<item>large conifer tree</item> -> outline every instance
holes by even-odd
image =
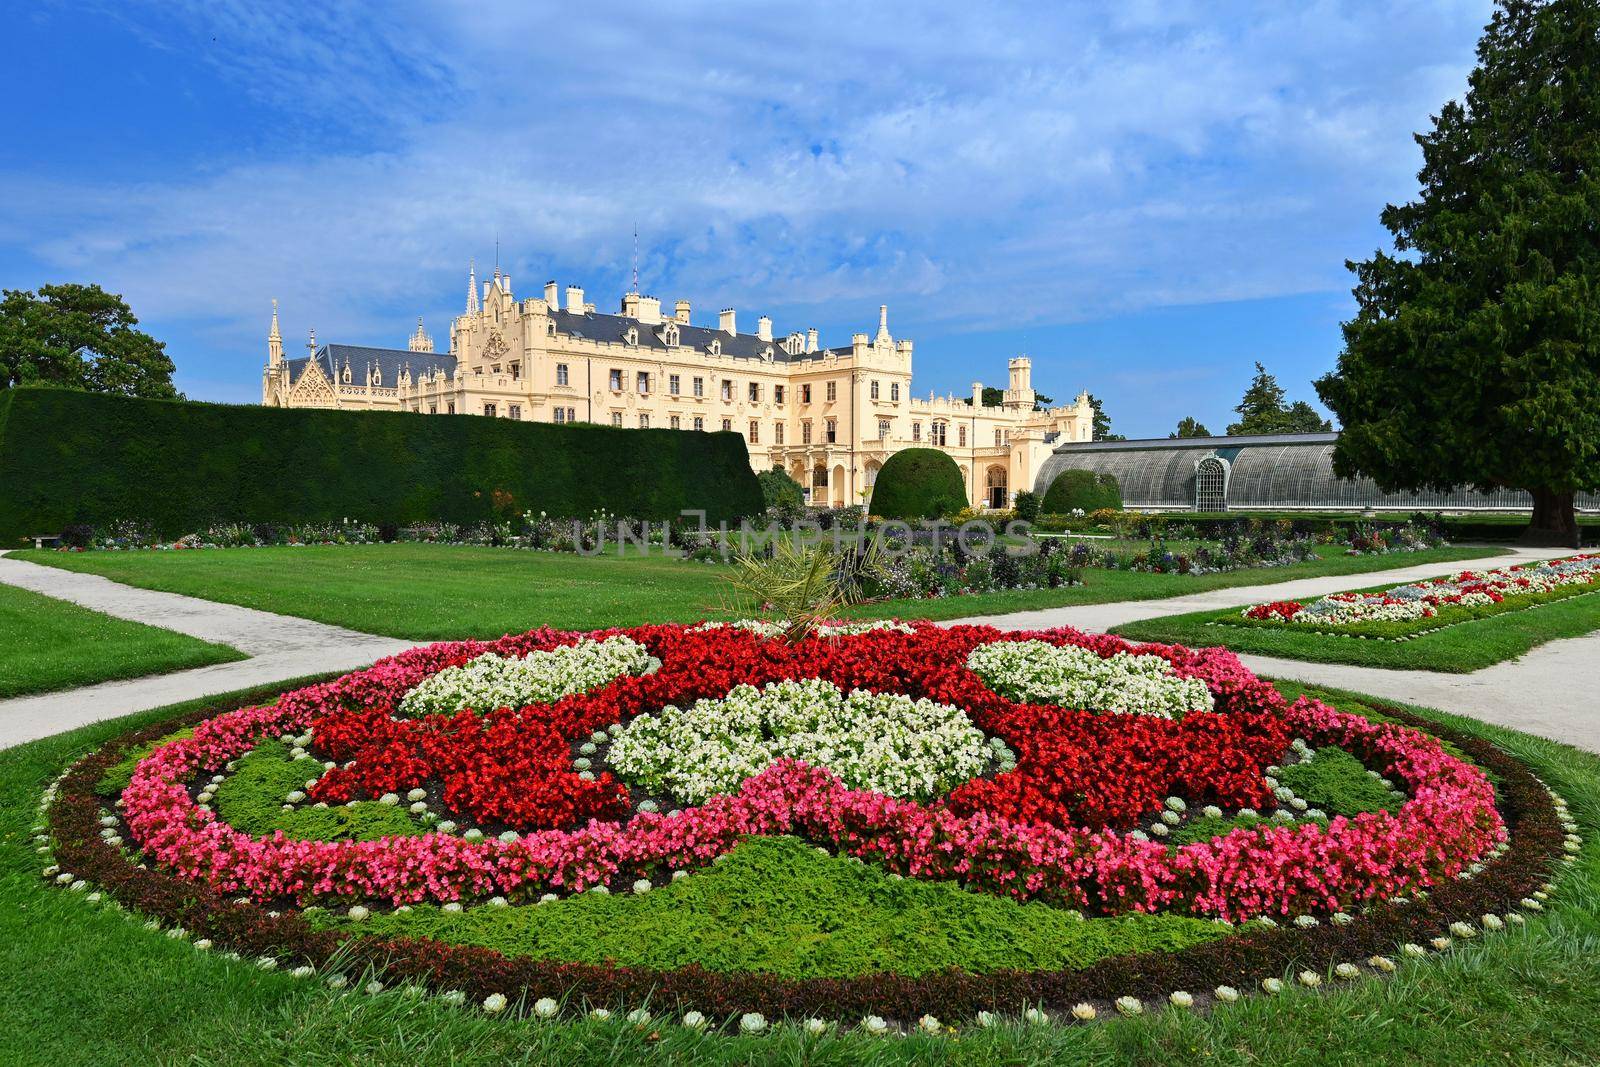
[[[1573,494],[1600,487],[1600,3],[1595,0],[1501,0],[1482,39],[1464,103],[1449,101],[1419,141],[1424,155],[1417,199],[1384,209],[1381,221],[1394,236],[1395,252],[1348,265],[1357,274],[1358,314],[1344,326],[1345,345],[1336,371],[1318,382],[1318,393],[1343,423],[1334,466],[1341,475],[1367,474],[1389,491],[1472,485],[1527,489],[1535,501],[1528,541],[1577,544]]]

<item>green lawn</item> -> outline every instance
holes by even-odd
[[[243,659],[243,655],[232,648],[206,642],[168,630],[115,618],[73,604],[7,585],[0,585],[0,699],[51,691]]]
[[[807,1037],[789,1027],[759,1038],[695,1033],[673,1025],[496,1019],[398,995],[333,994],[317,983],[206,954],[41,881],[30,838],[39,792],[70,760],[120,732],[179,713],[171,707],[88,727],[0,753],[0,989],[8,1024],[0,1030],[0,1063],[41,1065],[177,1063],[416,1064],[684,1063],[1263,1064],[1589,1064],[1600,1058],[1600,863],[1600,759],[1572,748],[1459,717],[1423,712],[1460,730],[1491,739],[1525,762],[1568,799],[1587,839],[1578,864],[1566,870],[1546,912],[1521,929],[1472,940],[1443,956],[1404,965],[1393,979],[1367,979],[1313,993],[1293,986],[1278,997],[1253,996],[1203,1014],[1168,1010],[1093,1026],[965,1029],[952,1037],[873,1038],[854,1033]],[[1335,702],[1365,698],[1335,693]]]
[[[1547,641],[1578,636],[1600,629],[1600,594],[1569,597],[1457,624],[1405,641],[1384,641],[1300,631],[1287,624],[1282,626],[1217,624],[1216,620],[1237,618],[1239,608],[1181,614],[1134,622],[1113,628],[1113,632],[1133,639],[1199,646],[1223,645],[1233,650],[1314,662],[1346,663],[1391,669],[1467,673],[1516,657]]]
[[[597,557],[477,547],[416,544],[233,549],[180,552],[15,553],[28,561],[97,574],[139,587],[180,593],[325,622],[369,633],[419,640],[498,636],[543,624],[572,629],[724,617],[723,567],[658,557]],[[956,597],[875,603],[848,612],[859,617],[954,618],[1070,605],[1156,598],[1331,574],[1356,574],[1439,561],[1481,558],[1502,553],[1504,549],[1460,546],[1398,555],[1350,557],[1330,546],[1319,560],[1289,566],[1197,576],[1088,570],[1084,586],[1053,590],[1022,590]]]

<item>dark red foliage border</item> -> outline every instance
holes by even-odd
[[[995,972],[977,975],[951,969],[914,978],[887,973],[844,979],[785,979],[758,973],[720,973],[693,966],[667,971],[511,958],[491,950],[424,939],[382,939],[314,929],[296,912],[273,915],[257,904],[236,902],[199,883],[136,866],[98,835],[102,800],[93,787],[128,749],[239,705],[233,703],[143,729],[112,742],[75,765],[64,778],[48,815],[58,863],[126,906],[249,957],[273,955],[285,964],[375,971],[387,982],[418,982],[436,991],[462,990],[475,1002],[499,992],[513,1001],[548,996],[599,1005],[649,1005],[662,1011],[692,1008],[724,1020],[752,1010],[772,1018],[816,1016],[850,1020],[870,1013],[907,1021],[929,1012],[946,1021],[968,1018],[980,1010],[1015,1013],[1025,1004],[1061,1009],[1081,1001],[1103,1001],[1125,995],[1158,1000],[1181,988],[1203,996],[1219,982],[1252,989],[1264,978],[1306,968],[1323,974],[1334,964],[1394,953],[1402,942],[1425,943],[1459,919],[1477,924],[1484,913],[1506,913],[1552,878],[1561,856],[1564,831],[1547,791],[1526,767],[1494,746],[1398,709],[1378,707],[1382,714],[1451,742],[1500,778],[1499,800],[1511,837],[1509,850],[1474,879],[1438,885],[1423,901],[1382,904],[1344,926],[1262,929],[1176,951],[1110,958],[1081,970]]]

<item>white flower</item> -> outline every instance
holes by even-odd
[[[364,992],[370,995],[376,995],[382,992],[385,987],[382,981],[376,980],[371,980],[364,987]]]
[[[1414,943],[1407,943],[1402,946],[1401,951],[1403,955],[1410,957],[1417,958],[1425,956],[1427,950],[1421,945]]]
[[[648,893],[652,887],[651,880],[642,878],[633,883],[632,888],[633,893],[637,895],[642,895]]]
[[[347,976],[340,974],[336,974],[327,978],[327,983],[330,988],[336,989],[343,989],[348,985],[349,981]]]
[[[1349,980],[1360,976],[1360,970],[1356,965],[1346,962],[1335,965],[1334,972],[1338,978]]]
[[[479,841],[483,839],[484,835],[481,829],[474,827],[466,830],[463,834],[463,839],[469,841]]]
[[[402,698],[397,712],[403,716],[452,714],[468,706],[480,711],[550,702],[570,694],[591,690],[623,676],[648,673],[651,658],[644,646],[622,635],[598,641],[585,638],[574,645],[530,653],[521,659],[508,659],[489,652],[459,667],[445,668],[417,685]]]
[[[1435,950],[1444,951],[1450,948],[1453,943],[1450,937],[1441,936],[1430,939],[1430,944]]]
[[[861,1021],[861,1028],[870,1034],[879,1035],[885,1033],[888,1028],[886,1021],[882,1017],[875,1015],[868,1015]]]
[[[497,895],[489,899],[488,905],[492,907],[505,907],[509,906],[509,902],[506,897]]]
[[[590,1018],[599,1021],[605,1021],[610,1019],[612,1013],[609,1009],[602,1007],[591,1008],[589,1014]]]
[[[1264,978],[1261,984],[1264,991],[1269,994],[1275,994],[1280,993],[1283,989],[1283,984],[1281,980],[1275,977]]]
[[[208,938],[196,939],[193,943],[194,948],[204,951],[210,949],[213,945],[213,941]]]
[[[1237,1001],[1240,995],[1239,991],[1234,987],[1227,985],[1220,985],[1214,990],[1214,994],[1217,1000],[1226,1003],[1231,1003]]]
[[[268,956],[262,956],[257,959],[256,963],[259,968],[265,970],[272,970],[277,968],[278,964],[278,959]]]
[[[493,1014],[501,1012],[505,1010],[508,1004],[506,996],[500,993],[493,993],[484,999],[482,1006],[483,1010],[489,1013]]]
[[[761,1013],[755,1012],[743,1014],[739,1021],[739,1027],[742,1032],[753,1033],[765,1030],[767,1026],[767,1020]]]
[[[558,1001],[548,996],[537,999],[533,1006],[533,1013],[540,1018],[550,1018],[555,1016],[559,1009]]]
[[[304,978],[312,976],[315,972],[314,968],[308,965],[302,965],[295,968],[290,972],[293,977],[300,978]]]
[[[361,905],[354,905],[349,908],[347,914],[350,919],[356,921],[365,921],[370,915],[369,909]]]
[[[1118,1012],[1124,1015],[1138,1015],[1143,1013],[1143,1005],[1141,999],[1131,996],[1121,996],[1116,999],[1115,1006]]]
[[[1091,1004],[1084,1002],[1079,1002],[1072,1007],[1071,1013],[1075,1019],[1082,1021],[1093,1021],[1097,1016],[1097,1009]]]
[[[1194,1000],[1193,996],[1186,991],[1179,990],[1172,992],[1169,996],[1169,1001],[1175,1006],[1181,1008],[1189,1008],[1193,1006]]]
[[[412,788],[406,795],[406,799],[411,802],[418,802],[425,801],[427,797],[427,791],[422,788]]]
[[[1308,987],[1315,987],[1320,985],[1322,981],[1321,975],[1315,972],[1308,970],[1302,970],[1297,976],[1299,982]]]
[[[399,804],[400,799],[397,793],[388,792],[382,795],[379,799],[379,803],[386,806],[395,806]]]
[[[1477,931],[1473,926],[1465,922],[1459,921],[1450,923],[1449,932],[1456,937],[1467,938],[1476,936]]]
[[[458,1007],[464,1005],[466,1001],[466,995],[464,991],[458,990],[450,990],[441,994],[439,999],[443,1002],[451,1006]]]
[[[693,1029],[702,1029],[706,1024],[707,1020],[703,1013],[692,1009],[684,1013],[682,1020],[682,1024],[686,1027]]]
[[[1042,1010],[1035,1007],[1030,1007],[1025,1010],[1023,1014],[1024,1021],[1032,1025],[1041,1025],[1048,1022],[1048,1015]]]
[[[647,1010],[641,1007],[632,1010],[626,1016],[627,1021],[635,1025],[644,1025],[650,1021],[650,1016]]]
[[[1214,698],[1202,680],[1178,677],[1170,662],[1158,656],[1119,652],[1107,658],[1075,646],[1058,647],[1039,640],[999,641],[978,646],[967,658],[967,664],[990,688],[1014,700],[1116,714],[1144,714],[1176,719],[1191,711],[1212,711]]]
[[[459,913],[463,912],[464,908],[463,904],[458,901],[450,901],[443,904],[441,910],[448,913]]]
[[[993,1013],[986,1010],[979,1010],[976,1015],[976,1021],[980,1027],[988,1028],[994,1026],[997,1021],[997,1016]]]

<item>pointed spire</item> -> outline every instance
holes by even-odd
[[[887,325],[887,305],[880,305],[880,318],[878,330],[876,338],[877,342],[889,342],[891,338]]]
[[[479,300],[475,272],[475,261],[469,261],[469,275],[466,308],[466,315],[476,315],[479,311]]]
[[[269,355],[269,366],[275,367],[280,365],[283,360],[283,348],[278,316],[278,300],[272,299],[272,316],[268,339]]]

